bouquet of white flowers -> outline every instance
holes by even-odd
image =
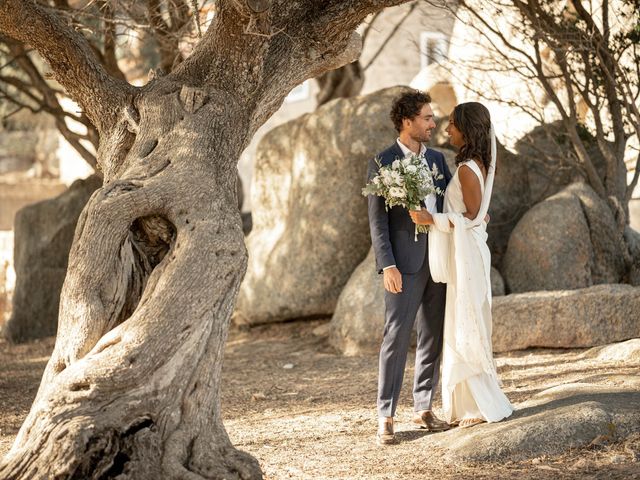
[[[382,166],[379,159],[375,160],[379,168],[378,174],[362,189],[363,196],[374,195],[383,197],[385,201],[385,207],[401,206],[409,210],[420,210],[420,203],[429,194],[442,195],[442,190],[434,185],[435,180],[443,178],[435,165],[430,169],[424,162],[422,157],[412,153],[407,158],[394,160],[390,165]],[[416,241],[418,232],[423,233],[428,232],[428,225],[416,225]]]

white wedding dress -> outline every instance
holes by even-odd
[[[491,193],[495,168],[495,159],[492,163],[486,185],[479,166],[472,160],[460,164],[447,187],[444,198],[444,213],[434,214],[435,230],[429,233],[430,264],[435,281],[447,281],[447,286],[442,365],[442,400],[446,421],[451,422],[474,418],[480,418],[490,422],[496,422],[510,416],[514,409],[501,389],[493,357],[491,339],[492,332],[490,271],[491,265],[484,218],[487,210]],[[458,171],[463,164],[474,170],[480,181],[483,199],[478,217],[472,221],[461,215],[466,212]],[[451,229],[450,222],[455,225]]]

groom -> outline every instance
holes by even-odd
[[[428,262],[428,234],[420,233],[416,242],[413,234],[415,226],[406,208],[396,206],[386,211],[383,197],[370,195],[368,199],[369,224],[378,273],[383,273],[385,312],[385,327],[380,352],[377,408],[379,420],[377,438],[379,445],[395,442],[393,421],[401,388],[411,333],[415,322],[417,333],[417,343],[413,394],[415,411],[413,422],[430,431],[443,431],[450,428],[447,423],[435,417],[430,408],[438,380],[445,309],[446,284],[436,283],[431,279]],[[428,94],[411,89],[394,100],[390,115],[399,136],[393,144],[377,156],[384,166],[413,153],[420,155],[429,167],[436,166],[444,178],[434,182],[443,192],[452,176],[441,152],[426,148],[423,143],[430,140],[435,124]],[[423,202],[427,210],[442,212],[443,196],[430,195]],[[369,181],[378,173],[378,165],[371,159],[368,169]]]

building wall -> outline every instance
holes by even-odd
[[[365,81],[362,93],[367,94],[386,87],[397,85],[409,85],[425,66],[427,61],[425,48],[429,38],[442,37],[441,45],[446,55],[448,48],[448,40],[454,27],[454,18],[443,10],[418,2],[418,7],[414,9],[393,35],[382,52],[365,72]],[[366,65],[411,7],[406,4],[384,10],[373,23],[372,30],[368,35],[361,56],[361,64]]]

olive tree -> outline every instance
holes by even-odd
[[[103,66],[84,37],[45,1],[4,0],[0,3],[0,34],[30,45],[47,61],[57,81],[78,104],[98,133],[97,163],[104,176],[104,186],[95,192],[82,213],[76,229],[60,303],[58,336],[35,400],[13,446],[0,468],[0,477],[8,479],[47,478],[112,478],[153,479],[260,478],[257,461],[232,447],[221,420],[219,393],[222,357],[230,315],[248,261],[236,199],[236,163],[254,133],[279,107],[290,90],[303,81],[356,60],[362,44],[355,30],[366,16],[403,0],[221,0],[215,4],[215,16],[192,53],[167,75],[156,74],[145,86],[135,87]]]

